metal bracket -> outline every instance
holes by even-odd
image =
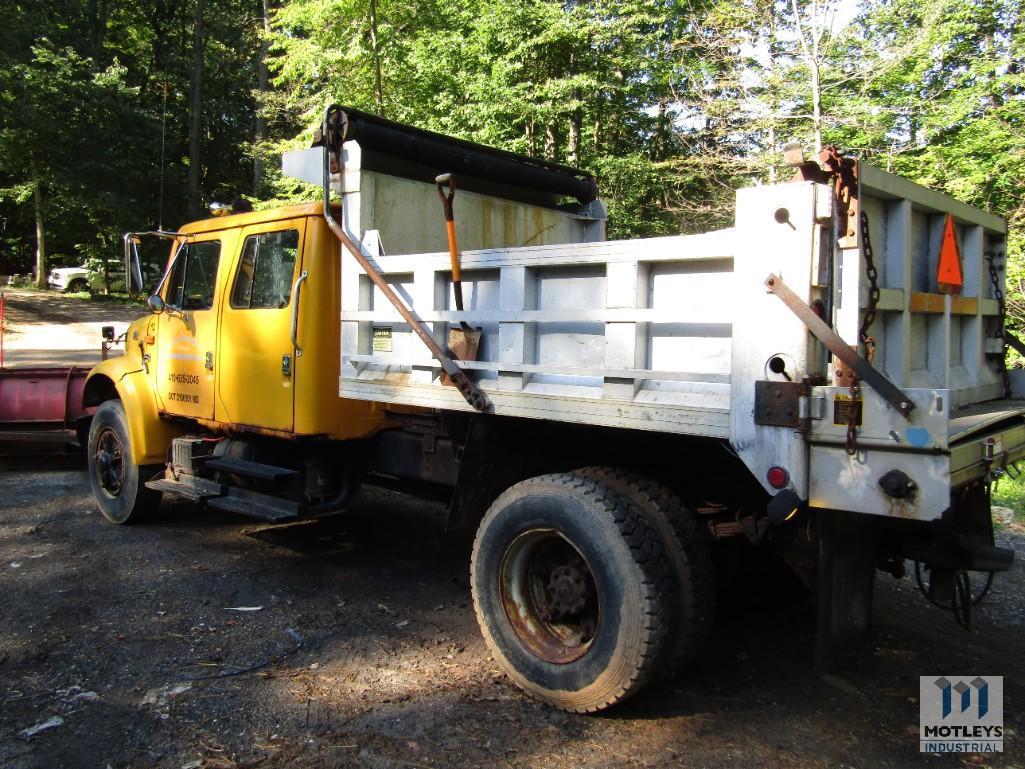
[[[864,381],[909,421],[915,405],[911,399],[856,352],[831,328],[796,294],[776,274],[770,274],[764,283],[770,292],[774,294],[798,317],[815,337],[825,345],[830,352],[850,369],[857,378]]]
[[[1025,356],[1025,344],[1010,332],[1004,331],[1004,342],[1009,346],[1020,354]]]
[[[757,425],[798,428],[800,424],[800,400],[803,384],[796,382],[760,380],[755,382],[755,407],[754,420]]]
[[[831,184],[838,207],[838,245],[842,248],[858,248],[858,225],[860,211],[859,200],[858,163],[856,159],[843,157],[835,146],[830,145],[819,152],[818,160],[805,161],[800,145],[793,144],[785,146],[784,161],[796,169],[794,181],[810,181],[821,184]]]

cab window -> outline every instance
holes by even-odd
[[[238,309],[262,309],[287,307],[290,301],[292,279],[298,254],[299,240],[299,230],[286,230],[252,235],[246,238],[231,296],[231,307]]]
[[[213,306],[214,292],[221,247],[219,240],[186,243],[176,260],[168,282],[166,301],[168,305],[183,310],[207,310]]]

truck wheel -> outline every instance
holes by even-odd
[[[574,712],[596,712],[624,700],[648,682],[663,651],[667,628],[662,613],[669,575],[657,535],[626,499],[594,481],[569,474],[553,474],[530,479],[508,489],[491,506],[480,525],[473,548],[471,582],[476,615],[489,649],[510,678],[530,695],[561,709]]]
[[[715,592],[714,567],[708,543],[694,514],[668,486],[632,472],[609,467],[587,467],[574,471],[575,475],[590,478],[621,494],[642,513],[661,541],[671,570],[672,595],[667,607],[668,633],[665,656],[658,666],[661,673],[671,677],[695,655],[710,634],[714,614]]]
[[[159,471],[160,466],[140,466],[132,463],[130,438],[123,406],[119,400],[107,400],[99,406],[93,417],[89,432],[87,453],[91,488],[100,511],[107,520],[119,524],[136,523],[158,508],[161,498],[161,493],[145,488],[144,481]]]

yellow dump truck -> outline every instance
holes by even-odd
[[[152,313],[128,328],[125,355],[93,368],[85,386],[90,478],[98,507],[112,523],[133,523],[157,508],[164,493],[271,522],[345,513],[362,482],[446,495],[451,526],[477,528],[471,568],[474,605],[487,644],[502,667],[525,691],[564,710],[601,710],[683,667],[701,645],[713,620],[717,546],[727,540],[778,552],[820,596],[819,663],[830,667],[866,637],[875,569],[901,574],[912,559],[924,593],[966,623],[991,574],[1010,567],[1012,552],[993,546],[989,484],[1025,455],[1025,404],[1014,399],[1018,380],[1004,368],[1004,220],[830,151],[814,162],[795,161],[796,181],[738,191],[735,227],[698,235],[609,242],[594,180],[580,171],[441,136],[336,106],[327,111],[315,148],[286,154],[284,173],[323,185],[323,201],[216,217],[152,235],[167,240],[171,253],[158,286],[141,286],[138,232],[124,237],[128,281],[148,293]]]

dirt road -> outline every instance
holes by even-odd
[[[91,300],[71,297],[56,292],[4,289],[5,310],[4,337],[5,365],[12,367],[18,366],[92,364],[100,362],[101,328],[111,324],[119,336],[132,321],[146,313],[146,308],[140,305],[98,297]],[[117,347],[111,354],[120,354],[121,348]]]
[[[997,582],[970,635],[920,598],[908,580],[878,579],[876,652],[861,670],[825,681],[812,675],[813,606],[779,580],[740,584],[725,596],[715,634],[705,653],[684,677],[658,684],[612,712],[597,717],[569,716],[528,700],[509,684],[487,655],[473,617],[467,578],[469,541],[443,535],[441,508],[382,492],[370,494],[345,519],[273,528],[167,501],[160,521],[121,528],[101,522],[77,459],[58,470],[38,470],[39,459],[8,461],[0,480],[0,765],[9,769],[65,767],[454,767],[891,767],[1025,764],[1025,645],[1025,537],[1005,535],[1019,553],[1015,570]],[[977,761],[972,757],[920,755],[917,740],[919,675],[966,674],[1005,675],[1007,752]],[[57,716],[62,722],[25,741],[17,733]]]

